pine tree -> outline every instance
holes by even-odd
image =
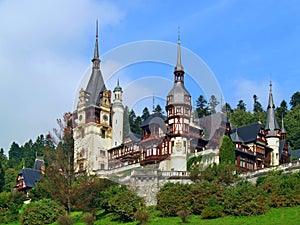
[[[255,112],[263,112],[263,109],[261,104],[258,100],[257,94],[256,96],[254,93],[253,97],[254,101],[254,105],[253,110]]]
[[[218,104],[219,106],[219,102],[220,103],[214,95],[212,95],[209,101],[210,111],[211,115],[212,114],[216,113],[216,108]]]

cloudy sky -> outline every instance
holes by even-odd
[[[48,0],[44,1],[32,0],[1,0],[0,5],[0,102],[1,106],[0,147],[8,151],[13,140],[22,145],[30,139],[35,140],[38,135],[46,133],[56,126],[56,119],[61,117],[64,112],[73,110],[77,92],[88,70],[93,53],[95,38],[95,20],[99,20],[99,40],[100,54],[103,59],[102,67],[104,75],[118,69],[107,83],[108,88],[112,88],[118,77],[124,90],[135,90],[145,101],[126,100],[128,104],[136,109],[138,115],[145,104],[151,109],[150,95],[156,96],[156,102],[164,104],[164,97],[172,84],[174,66],[169,65],[176,62],[176,44],[179,25],[183,54],[182,61],[187,73],[186,86],[190,91],[194,101],[200,94],[208,95],[208,89],[212,89],[206,76],[196,78],[196,83],[192,78],[196,76],[191,68],[197,69],[197,65],[190,63],[196,55],[206,69],[211,71],[211,75],[217,81],[223,95],[223,102],[229,102],[233,108],[241,98],[246,102],[248,110],[252,110],[252,97],[255,93],[266,108],[270,80],[272,80],[275,104],[278,105],[284,99],[289,102],[291,95],[299,90],[300,64],[300,14],[300,3],[296,0],[267,0],[173,1],[148,0],[114,1],[88,0]],[[121,58],[130,58],[129,55],[139,55],[142,49],[131,43],[140,43],[148,45],[152,41],[163,44],[163,48],[156,46],[151,49],[155,52],[152,60],[156,63],[128,61],[125,67]],[[127,45],[131,48],[121,48]],[[161,59],[162,54],[165,58]]]

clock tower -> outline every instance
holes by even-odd
[[[73,131],[74,139],[74,162],[75,172],[85,172],[89,174],[95,174],[108,169],[108,155],[107,150],[111,148],[112,144],[111,110],[111,91],[106,89],[100,68],[100,62],[98,46],[98,22],[97,20],[96,31],[96,38],[94,52],[94,56],[92,60],[92,71],[86,88],[80,90],[77,108],[73,114],[74,132]]]

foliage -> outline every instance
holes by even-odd
[[[203,95],[201,95],[197,98],[196,103],[196,117],[199,118],[209,115],[209,109],[208,104]]]
[[[159,104],[155,106],[157,107],[154,108],[154,112],[157,113],[162,113],[162,109],[160,105]]]
[[[237,110],[247,111],[246,110],[246,102],[245,104],[243,100],[239,100],[238,104],[237,105]]]
[[[223,164],[230,164],[235,165],[235,157],[236,159],[235,153],[235,149],[233,144],[229,137],[225,135],[224,134],[221,141],[220,152],[220,163]]]
[[[121,220],[124,221],[133,221],[135,218],[134,213],[139,209],[145,207],[144,199],[138,196],[132,191],[128,189],[124,186],[112,186],[111,188],[103,193],[104,195],[104,199],[102,207],[108,212],[111,212]]]
[[[96,211],[100,209],[101,207],[101,202],[103,199],[103,192],[107,190],[112,186],[116,184],[112,182],[112,181],[91,176],[90,177],[84,176],[77,178],[76,185],[74,188],[72,197],[73,209],[78,210],[82,210],[85,212],[89,212],[93,215],[95,215]]]
[[[218,164],[213,164],[213,165],[209,167],[204,171],[200,173],[200,179],[210,182],[215,182],[221,184],[227,185],[235,183],[238,179],[236,168],[235,164],[222,164],[216,165]]]
[[[287,131],[287,139],[290,143],[294,150],[295,149],[300,149],[300,109],[300,105],[296,105],[293,109],[293,110],[288,111],[284,119],[285,123],[285,127]]]
[[[198,155],[200,156],[195,156],[188,159],[187,164],[187,171],[190,171],[188,172],[195,170],[195,169],[197,170],[199,166],[197,165],[201,162],[202,156],[203,155]]]
[[[143,207],[139,208],[135,213],[134,216],[137,221],[139,221],[139,224],[147,224],[149,221],[149,214],[145,207]]]
[[[253,112],[262,112],[263,110],[261,103],[258,101],[258,96],[254,94],[253,96],[254,102],[253,108]]]
[[[24,210],[23,214],[21,216],[21,221],[22,225],[41,225],[48,224],[52,223],[56,221],[60,215],[64,215],[65,212],[63,208],[54,201],[49,199],[44,199],[28,204],[27,206]]]
[[[188,210],[184,209],[183,209],[179,211],[178,210],[177,215],[181,218],[182,222],[183,223],[187,223],[190,216],[190,214]]]
[[[295,92],[292,96],[290,102],[291,107],[292,111],[297,105],[300,105],[300,92],[298,91],[299,92]]]
[[[84,223],[85,221],[85,224],[89,225],[93,225],[96,219],[97,218],[93,215],[89,213],[86,213],[83,217],[82,219]]]
[[[262,191],[259,187],[256,187],[248,182],[239,182],[235,187],[229,186],[225,192],[224,208],[224,212],[230,215],[239,216],[247,216],[258,215],[266,213],[268,209],[266,198]]]
[[[24,200],[25,200],[25,196],[23,193],[17,192],[1,192],[0,195],[0,221],[3,221],[3,223],[7,223],[18,220],[19,216],[19,211],[21,207]]]
[[[222,217],[223,213],[223,207],[219,205],[209,206],[209,205],[205,207],[201,213],[201,218],[206,219],[211,219],[215,218]]]
[[[275,207],[273,208],[282,207],[289,207],[293,206],[300,205],[300,173],[292,174],[288,175],[274,172],[275,173],[270,173],[268,176],[261,180],[258,184],[258,186],[262,188],[267,196],[269,200],[269,203],[270,207]]]
[[[211,115],[212,114],[216,113],[216,108],[219,103],[220,103],[214,95],[211,95],[211,97],[209,101],[210,111]]]
[[[61,216],[57,219],[57,223],[60,225],[73,225],[74,223],[74,222],[71,216],[67,215],[63,215]]]
[[[178,211],[183,210],[189,210],[189,209],[191,205],[189,201],[190,195],[189,197],[190,188],[191,186],[187,184],[174,183],[168,183],[162,187],[159,191],[157,195],[157,209],[161,211],[163,216],[176,216]]]
[[[145,107],[142,112],[142,114],[141,118],[143,122],[147,120],[149,118],[150,114],[150,113],[147,107]]]

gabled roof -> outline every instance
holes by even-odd
[[[237,134],[240,140],[241,139],[244,143],[248,143],[253,142],[257,139],[257,136],[261,129],[263,129],[263,127],[261,123],[259,122],[258,122],[245,126],[241,127],[236,129]]]
[[[197,119],[196,122],[204,131],[205,135],[205,139],[206,139],[210,140],[214,135],[217,130],[225,123],[225,124],[227,123],[227,119],[225,114],[221,112],[219,112],[214,114],[213,114]],[[224,129],[224,133],[225,135],[225,131]]]
[[[36,186],[35,183],[40,181],[40,179],[41,171],[39,170],[25,168],[21,170],[19,174],[23,175],[24,179],[24,181],[27,187],[32,188],[34,188]]]
[[[165,123],[166,117],[160,113],[155,113],[151,114],[142,124],[141,127],[145,127],[150,125],[151,124],[156,124],[163,128],[164,127],[166,127]]]

